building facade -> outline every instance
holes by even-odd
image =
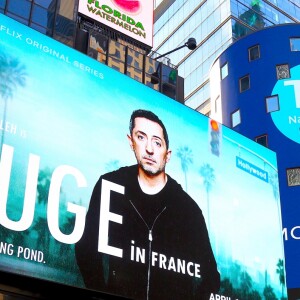
[[[27,0],[15,1],[5,0],[7,1],[0,1],[0,13],[4,14],[60,42],[78,50],[142,83],[182,103],[184,96],[183,91],[184,82],[183,78],[178,74],[178,70],[167,60],[161,62],[149,56],[148,55],[152,48],[108,27],[78,13],[79,0],[37,0],[31,1]]]
[[[278,24],[295,23],[299,22],[300,18],[300,6],[299,1],[291,0],[246,0],[242,1],[230,0],[208,0],[204,1],[186,0],[165,0],[156,2],[154,37],[154,50],[160,53],[165,53],[183,43],[190,37],[196,38],[198,45],[196,49],[192,52],[182,50],[174,53],[168,56],[173,64],[177,67],[180,75],[185,79],[184,100],[186,105],[203,113],[209,115],[210,111],[210,94],[209,71],[212,64],[216,57],[231,44],[241,37],[248,34],[261,29]]]
[[[211,97],[211,116],[216,120],[276,152],[278,164],[278,174],[280,193],[285,254],[286,282],[290,299],[300,299],[300,271],[299,217],[300,207],[299,203],[300,183],[300,161],[298,153],[300,140],[299,131],[299,122],[300,108],[299,104],[300,56],[300,24],[289,24],[275,26],[253,33],[241,39],[232,45],[218,57],[210,71],[210,80],[212,88]],[[272,178],[268,178],[271,184]]]
[[[72,47],[75,46],[77,15],[77,0],[66,0],[62,1],[58,0],[39,0],[33,1],[23,0],[19,1],[1,0],[0,3],[0,13],[4,14],[30,27],[63,43]]]
[[[274,0],[270,1],[254,0],[237,1],[233,0],[208,0],[204,1],[184,0],[155,0],[154,4],[156,8],[154,14],[154,45],[152,49],[140,47],[137,52],[148,52],[152,50],[151,56],[155,58],[156,53],[163,54],[185,43],[189,37],[194,37],[199,45],[192,52],[186,48],[168,55],[166,59],[167,65],[178,71],[180,81],[178,95],[179,101],[192,108],[208,115],[210,114],[210,92],[209,71],[214,59],[232,43],[241,37],[257,30],[278,24],[297,23],[300,19],[300,5],[298,0]],[[75,48],[78,23],[78,0],[36,0],[32,1],[26,0],[15,1],[9,0],[0,0],[0,12],[61,42]],[[163,91],[163,86],[154,85],[146,78],[144,83],[155,89]],[[174,97],[174,91],[167,86],[166,92],[169,96]],[[142,76],[138,76],[139,81],[143,80]],[[132,45],[133,41],[124,41]],[[106,33],[110,34],[106,29]],[[122,66],[118,69],[122,70]]]

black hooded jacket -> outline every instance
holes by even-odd
[[[124,167],[100,177],[94,188],[87,215],[84,233],[81,239],[75,246],[75,252],[78,265],[87,288],[132,299],[199,299],[208,300],[211,293],[217,293],[220,286],[220,277],[212,250],[204,218],[201,209],[176,181],[169,176],[165,187],[158,193],[154,195],[149,195],[142,192],[137,179],[137,165],[129,167]],[[102,244],[114,248],[106,248],[110,254],[101,253],[107,251],[102,248],[98,252],[99,228],[100,222],[103,227],[101,232]],[[106,187],[110,186],[109,190],[102,187],[103,180]],[[100,204],[103,213],[100,217]],[[106,231],[105,224],[109,224]]]

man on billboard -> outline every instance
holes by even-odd
[[[87,288],[132,299],[209,299],[212,293],[217,293],[220,287],[220,276],[211,246],[205,221],[200,208],[195,202],[170,175],[166,174],[165,167],[171,156],[167,131],[163,123],[154,113],[144,110],[136,110],[131,115],[128,138],[129,144],[135,155],[138,164],[127,167],[122,167],[118,170],[100,176],[94,188],[87,213],[85,229],[82,238],[75,246],[76,259],[85,284]]]

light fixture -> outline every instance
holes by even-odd
[[[167,55],[176,51],[182,48],[187,47],[188,47],[189,50],[194,50],[197,46],[196,39],[194,38],[189,38],[187,42],[181,46],[178,47],[164,54],[157,56],[159,57],[153,58],[156,60]]]
[[[188,47],[189,50],[194,50],[197,46],[196,39],[194,38],[189,38],[187,42],[184,44],[174,49],[156,57],[156,58],[153,59],[156,60],[165,56],[176,51],[185,47]],[[159,72],[158,72],[161,66],[160,67],[160,63],[156,71],[151,74],[151,83],[154,84],[158,84],[159,82]]]

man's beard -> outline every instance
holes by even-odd
[[[160,174],[165,171],[165,166],[161,166],[158,168],[153,167],[148,165],[144,163],[140,160],[139,163],[140,166],[147,175],[151,176],[155,176]]]

